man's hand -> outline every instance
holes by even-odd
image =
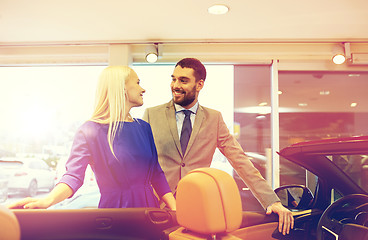
[[[289,234],[291,228],[292,229],[294,226],[294,219],[292,213],[279,202],[275,202],[267,208],[266,213],[268,215],[272,213],[272,212],[278,214],[279,216],[279,231],[281,234],[281,231],[283,235],[288,234]]]

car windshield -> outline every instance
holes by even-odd
[[[367,192],[368,192],[368,188],[367,184],[368,180],[368,155],[329,155],[328,158],[330,160],[334,163],[342,170],[357,184],[363,189]]]

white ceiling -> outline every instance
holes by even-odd
[[[244,0],[187,0],[183,1],[175,0],[96,0],[92,1],[82,0],[0,0],[0,45],[6,45],[27,43],[92,42],[148,42],[152,41],[169,42],[243,41],[247,42],[288,41],[328,41],[332,40],[351,41],[368,41],[368,0],[312,0],[306,1],[284,0],[275,1],[265,0],[250,1]],[[231,8],[227,15],[209,15],[206,8],[216,3],[223,3]]]

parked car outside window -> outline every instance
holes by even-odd
[[[8,196],[8,176],[2,168],[0,168],[0,203],[5,202],[7,200]]]
[[[41,189],[50,191],[54,187],[55,181],[55,171],[48,166],[45,161],[39,159],[33,158],[2,158],[0,161],[0,167],[8,176],[8,188],[9,192],[22,192],[27,196],[34,197],[37,193]]]

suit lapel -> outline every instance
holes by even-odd
[[[174,105],[172,101],[171,101],[167,104],[166,109],[166,117],[170,131],[172,137],[177,148],[182,155],[181,150],[180,142],[178,134],[176,119],[175,110]]]

